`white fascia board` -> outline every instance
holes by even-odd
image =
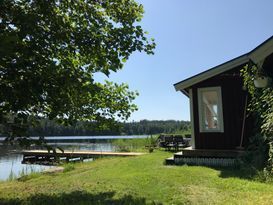
[[[256,64],[258,64],[262,61],[268,56],[273,53],[273,38],[272,38],[267,41],[267,42],[251,51],[248,55],[251,60]]]
[[[205,80],[222,73],[232,69],[243,64],[248,62],[249,60],[248,54],[247,56],[246,54],[231,60],[223,64],[217,66],[209,70],[197,75],[187,79],[181,82],[174,85],[176,91],[184,90],[184,89],[188,88],[193,85]]]

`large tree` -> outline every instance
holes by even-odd
[[[9,140],[13,140],[15,136],[25,136],[28,126],[32,123],[37,123],[39,118],[46,118],[55,119],[62,123],[71,123],[77,121],[87,121],[98,122],[100,126],[114,122],[116,118],[123,120],[127,119],[136,108],[132,101],[137,93],[129,91],[127,85],[123,84],[119,85],[112,82],[99,83],[94,80],[94,74],[100,72],[108,76],[111,71],[115,72],[122,68],[124,63],[134,51],[143,51],[151,55],[155,46],[153,39],[149,40],[139,23],[144,13],[142,5],[132,0],[22,0],[0,0],[0,121],[3,129]]]

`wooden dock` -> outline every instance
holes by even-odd
[[[112,157],[117,156],[121,157],[138,156],[142,155],[145,153],[131,152],[110,152],[90,151],[76,151],[64,150],[66,151],[62,152],[59,150],[55,152],[57,153],[49,152],[46,150],[26,150],[22,151],[23,156],[23,160],[22,163],[36,163],[43,164],[44,161],[47,164],[49,164],[60,161],[60,160],[64,160],[68,162],[71,161],[82,161],[86,159],[93,159],[103,157]]]

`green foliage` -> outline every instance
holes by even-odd
[[[151,137],[147,137],[146,140],[147,142],[145,146],[148,150],[149,153],[152,153],[157,146],[157,142],[158,136],[149,136]]]
[[[138,122],[120,123],[114,128],[108,128],[108,127],[99,130],[95,128],[98,126],[96,122],[78,122],[71,126],[67,126],[61,125],[53,121],[47,119],[43,119],[39,125],[35,127],[31,127],[27,133],[31,136],[76,136],[115,135],[144,135],[164,133],[172,133],[185,135],[190,133],[190,122],[186,121],[179,121],[169,120],[165,121],[147,120],[142,120]]]
[[[34,172],[26,173],[23,175],[20,174],[20,178],[19,176],[18,181],[22,182],[26,182],[26,181],[34,179],[39,177],[43,174],[41,173],[36,172],[32,171]]]
[[[267,161],[267,165],[265,170],[269,175],[273,175],[273,87],[261,88],[255,88],[254,83],[254,79],[258,72],[259,72],[256,66],[247,65],[242,71],[242,73],[244,80],[244,85],[247,89],[251,97],[250,103],[248,107],[248,111],[256,116],[257,120],[257,129],[258,127],[257,133],[261,132],[260,138],[260,142],[266,147],[267,151],[266,157]],[[255,146],[258,147],[260,146]]]
[[[11,181],[16,179],[16,176],[12,170],[11,170],[9,174],[8,181]]]
[[[63,172],[67,172],[71,171],[75,169],[75,165],[71,163],[68,163],[63,165],[64,167],[64,168]]]
[[[131,152],[136,151],[143,150],[146,144],[146,140],[145,138],[143,139],[118,139],[113,141],[113,145],[115,146],[116,151],[121,152]]]
[[[152,135],[146,138],[147,144],[147,146],[154,147],[158,146],[157,145],[157,143],[158,135]]]
[[[247,167],[249,167],[253,169],[257,169],[257,171],[265,167],[266,165],[266,161],[268,157],[267,154],[268,154],[268,150],[266,144],[266,137],[263,135],[259,133],[257,133],[249,138],[249,144],[247,148],[247,154],[244,159],[247,165]]]
[[[38,125],[40,117],[54,119],[59,123],[67,125],[77,121],[87,121],[98,122],[98,128],[103,128],[107,126],[114,126],[116,119],[125,120],[138,108],[132,102],[138,93],[129,91],[126,84],[119,85],[115,83],[106,81],[104,84],[94,81],[94,73],[102,73],[109,76],[110,72],[115,72],[121,69],[125,62],[134,51],[142,51],[152,55],[155,47],[153,40],[148,40],[145,33],[139,23],[144,13],[143,6],[132,0],[113,0],[97,1],[87,0],[69,1],[49,0],[51,1],[1,0],[0,5],[1,16],[0,25],[0,122],[2,126],[2,132],[12,141],[17,137],[25,136],[30,125]]]
[[[30,166],[28,167],[23,167],[20,171],[18,175],[15,174],[11,168],[9,175],[9,176],[7,180],[8,181],[12,181],[17,180],[23,182],[31,179],[36,178],[41,175],[41,173],[35,172],[35,171],[34,167]]]
[[[129,152],[133,150],[133,148],[132,141],[129,141],[129,143],[127,139],[127,141],[124,139],[118,139],[114,141],[113,140],[113,144],[115,147],[116,151],[121,152]]]
[[[114,140],[112,144],[115,146],[116,150],[116,151],[125,152],[142,151],[143,151],[148,148],[152,148],[156,147],[156,143],[157,137],[155,136],[149,136],[151,137],[144,138],[126,139],[120,139]]]
[[[188,131],[190,130],[190,122],[188,121],[184,121],[166,120],[142,120],[138,122],[132,122],[123,124],[123,127],[122,132],[128,134],[126,135],[139,134],[151,134],[170,133],[178,133]]]

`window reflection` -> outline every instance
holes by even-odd
[[[204,91],[206,92],[202,92],[203,110],[204,113],[203,114],[204,119],[205,129],[218,129],[218,99],[217,92],[215,91]]]
[[[222,105],[221,87],[207,87],[203,88],[198,88],[198,92],[199,120],[200,132],[223,132],[224,130],[223,120]]]

